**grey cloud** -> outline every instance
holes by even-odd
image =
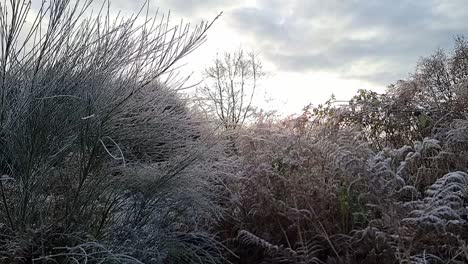
[[[188,19],[195,18],[199,18],[212,19],[218,14],[225,9],[233,5],[237,1],[219,0],[150,0],[150,5],[154,7],[161,8],[165,12],[169,11],[174,14],[176,14],[182,18]],[[132,2],[135,0],[117,0],[123,2]],[[137,2],[143,2],[145,1],[139,0],[134,1]]]
[[[216,15],[225,8],[233,4],[234,1],[218,0],[149,0],[150,12],[154,13],[158,9],[166,14],[169,11],[174,14],[174,13],[184,18],[192,18],[200,16],[207,15],[210,17]],[[138,11],[148,0],[111,0],[112,9],[119,9],[134,12]]]
[[[458,34],[468,34],[468,0],[396,0],[392,1],[380,0],[265,0],[256,0],[255,5],[243,6],[241,2],[226,0],[150,0],[151,13],[159,7],[164,12],[170,10],[179,16],[193,21],[200,18],[210,19],[223,9],[225,13],[221,19],[230,27],[238,32],[237,38],[250,40],[255,50],[260,52],[264,58],[277,66],[279,70],[300,72],[317,71],[325,71],[337,73],[344,77],[365,79],[384,86],[397,79],[406,77],[414,68],[419,57],[429,55],[436,47],[451,48],[454,36]],[[144,4],[145,0],[112,0],[112,6],[118,9],[135,12]],[[369,63],[369,70],[361,73],[351,72],[352,65]]]
[[[274,13],[270,12],[267,10],[261,11],[257,8],[242,8],[234,10],[231,14],[228,14],[228,19],[234,19],[238,24],[239,29],[248,33],[253,33],[257,35],[261,38],[261,36],[267,36],[269,39],[276,40],[286,41],[290,32],[288,28],[284,25],[282,25]]]
[[[196,13],[203,12],[212,13],[213,11],[218,12],[222,11],[224,7],[231,5],[229,4],[235,1],[215,0],[165,0],[161,3],[166,6],[172,10],[181,14],[191,16],[195,15]]]
[[[255,8],[239,8],[231,12],[228,17],[230,25],[235,28],[242,34],[248,34],[266,58],[283,70],[303,72],[321,70],[333,71],[347,77],[359,77],[383,85],[401,78],[405,78],[414,67],[419,57],[427,55],[437,47],[451,48],[455,34],[468,34],[468,14],[458,11],[468,9],[468,1],[459,1],[455,4],[441,4],[436,0],[420,1],[399,0],[390,2],[374,0],[362,1],[337,1],[295,0],[289,13],[281,9],[281,5],[268,5],[268,1],[264,0],[262,6]],[[361,62],[379,65],[387,65],[388,69],[373,67],[374,71],[357,74],[348,72],[351,66]],[[368,31],[377,33],[367,38],[358,38],[357,33]]]

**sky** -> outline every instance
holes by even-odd
[[[449,50],[453,48],[454,38],[458,35],[468,35],[468,0],[266,0],[236,1],[228,0],[149,0],[151,9],[166,12],[170,10],[174,22],[178,22],[182,19],[187,22],[196,23],[202,20],[211,20],[222,11],[222,15],[209,31],[207,41],[198,49],[186,58],[183,73],[193,73],[192,82],[202,81],[201,72],[213,62],[217,55],[239,49],[256,52],[263,63],[267,75],[261,83],[255,97],[255,105],[268,110],[277,109],[283,113],[296,113],[309,103],[316,105],[325,101],[333,94],[340,100],[348,100],[359,89],[371,89],[382,93],[389,84],[408,77],[414,70],[419,59],[430,54],[438,48]],[[122,10],[128,13],[138,10],[145,0],[111,0],[111,10]]]

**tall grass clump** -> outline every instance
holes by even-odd
[[[183,24],[171,26],[168,16],[160,15],[152,18],[144,7],[139,14],[129,17],[112,16],[107,1],[87,18],[90,1],[71,1],[67,0],[43,1],[39,8],[32,8],[30,0],[4,1],[0,5],[0,262],[11,263],[163,263],[215,263],[220,261],[218,246],[207,232],[207,226],[219,213],[213,202],[211,185],[224,166],[215,141],[177,93],[177,84],[174,80],[174,65],[202,43],[211,24],[204,22],[193,27]]]

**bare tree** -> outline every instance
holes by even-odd
[[[242,126],[249,115],[252,111],[252,100],[259,80],[265,76],[261,63],[255,54],[251,52],[246,53],[242,49],[231,53],[225,53],[222,58],[216,58],[213,65],[207,68],[204,73],[206,80],[206,85],[200,89],[202,97],[201,105],[204,109],[213,114],[220,122],[223,128],[227,130],[232,130]]]

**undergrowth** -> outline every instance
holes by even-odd
[[[207,125],[206,113],[199,113],[180,92],[183,82],[177,81],[175,70],[178,61],[200,45],[212,23],[171,26],[168,16],[150,17],[147,6],[131,18],[111,17],[107,1],[95,14],[86,18],[91,1],[45,0],[34,13],[28,0],[0,3],[0,262],[5,263],[412,263],[468,263],[468,115],[466,104],[468,97],[468,43],[463,37],[456,38],[453,53],[441,51],[421,60],[412,76],[393,85],[383,94],[362,90],[346,105],[336,105],[334,98],[317,107],[308,106],[300,116],[277,120],[261,116],[234,130],[218,131]]]

